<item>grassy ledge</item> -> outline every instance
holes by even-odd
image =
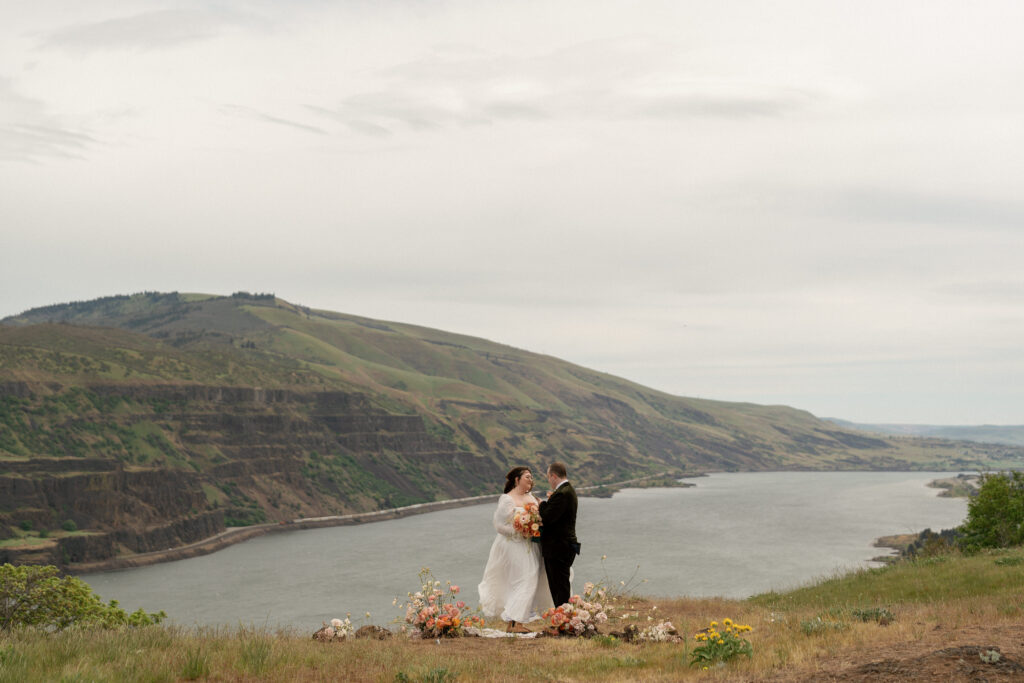
[[[803,680],[848,677],[877,662],[923,662],[924,655],[959,646],[996,648],[998,663],[973,662],[972,666],[1015,666],[1024,656],[1024,548],[969,555],[952,554],[838,575],[788,592],[763,594],[744,600],[619,598],[616,619],[601,630],[607,632],[669,619],[687,638],[685,643],[629,644],[606,636],[590,639],[548,638],[512,641],[471,638],[413,642],[399,636],[386,641],[360,640],[326,643],[312,641],[309,634],[248,627],[195,629],[159,625],[132,629],[73,629],[57,634],[28,629],[0,632],[0,681],[327,681],[461,681],[556,680],[560,681]],[[727,618],[752,626],[753,655],[706,671],[688,666],[696,632],[712,621]]]

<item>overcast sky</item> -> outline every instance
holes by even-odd
[[[294,303],[465,333],[552,355],[680,395],[786,405],[856,421],[949,424],[1024,424],[1024,2],[920,2],[547,1],[121,1],[0,3],[0,318],[42,305],[141,291],[272,292]]]

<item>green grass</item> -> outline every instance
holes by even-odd
[[[894,602],[903,603],[925,603],[972,599],[983,597],[1018,601],[1024,594],[1024,572],[1014,571],[1015,560],[1023,555],[1021,550],[979,554],[974,556],[950,555],[896,563],[878,568],[865,569],[829,579],[785,593],[771,592],[752,597],[750,603],[774,609],[827,608],[845,607],[857,608]]]
[[[645,624],[647,614],[670,620],[688,638],[686,643],[631,644],[613,638],[500,641],[481,639],[410,641],[397,636],[388,641],[360,640],[337,643],[315,643],[307,633],[250,627],[192,629],[166,625],[112,630],[76,629],[58,634],[29,629],[0,633],[0,683],[71,680],[104,681],[251,680],[279,681],[314,680],[382,681],[571,680],[619,681],[640,679],[654,681],[743,679],[761,680],[783,674],[802,680],[812,677],[833,659],[844,661],[895,645],[908,652],[939,624],[948,639],[960,627],[983,639],[985,631],[1019,623],[1024,605],[1024,574],[1016,564],[996,561],[1024,557],[1024,548],[967,557],[952,554],[935,561],[909,563],[841,575],[785,593],[768,593],[746,600],[620,598],[619,611],[626,621],[610,622],[604,630],[620,629],[624,623]],[[754,627],[748,635],[754,656],[735,659],[713,674],[688,666],[693,634],[712,621],[727,617]]]

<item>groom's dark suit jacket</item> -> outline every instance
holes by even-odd
[[[575,531],[578,502],[577,495],[571,484],[567,482],[556,489],[547,500],[540,502],[539,511],[543,523],[540,539],[542,554],[545,558],[557,559],[570,567],[579,549]]]

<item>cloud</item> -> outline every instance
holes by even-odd
[[[180,45],[210,39],[221,33],[227,24],[236,22],[237,18],[206,11],[174,9],[154,11],[97,22],[75,24],[48,34],[42,41],[42,46],[76,51],[115,50],[121,49],[144,50],[174,47]]]
[[[54,117],[47,113],[42,102],[23,96],[16,91],[9,79],[0,78],[0,161],[12,161],[29,162],[48,157],[69,158],[81,158],[86,150],[97,143],[93,137],[81,131],[65,127]]]
[[[874,223],[904,223],[970,227],[974,229],[1006,229],[1019,230],[1024,221],[1024,202],[1014,200],[952,195],[945,193],[923,193],[911,191],[895,191],[878,188],[858,188],[841,193],[830,202],[830,206],[840,213],[859,221]]]
[[[221,108],[224,113],[231,115],[288,127],[310,133],[321,135],[327,135],[330,133],[322,128],[315,126],[265,113],[252,108],[236,105],[226,105]]]
[[[686,119],[696,117],[739,119],[758,117],[778,117],[802,111],[823,98],[822,94],[785,87],[776,87],[751,84],[719,84],[715,85],[692,85],[681,88],[682,92],[666,91],[651,99],[649,105],[638,101],[630,104],[629,108],[637,115],[663,119]]]
[[[759,117],[782,117],[809,109],[829,99],[823,91],[784,84],[738,82],[729,80],[700,80],[688,68],[678,64],[656,43],[639,40],[610,40],[585,43],[536,55],[506,55],[475,50],[429,52],[419,58],[376,70],[374,74],[377,89],[343,95],[333,104],[309,108],[343,123],[356,132],[379,136],[406,130],[430,131],[475,125],[522,121],[587,120],[690,120],[697,118],[737,120]]]

